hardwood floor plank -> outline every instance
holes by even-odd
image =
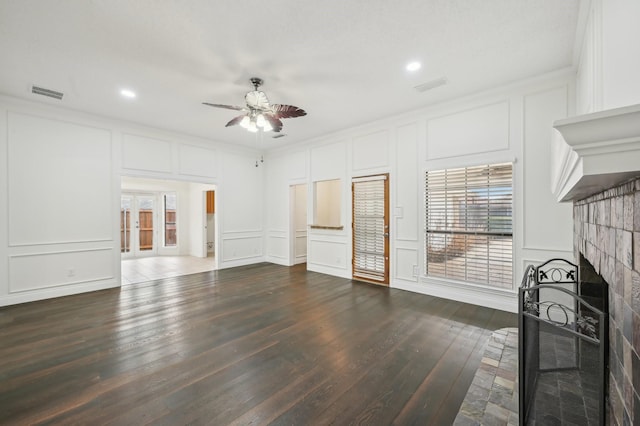
[[[492,330],[517,324],[513,314],[306,271],[303,264],[290,268],[269,264],[261,264],[140,283],[119,288],[0,308],[0,424],[338,424],[450,424],[460,406]]]

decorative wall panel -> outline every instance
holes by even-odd
[[[47,244],[69,242],[102,241],[112,239],[112,220],[114,216],[112,198],[111,134],[108,130],[23,114],[10,112],[8,116],[8,178],[9,246]]]

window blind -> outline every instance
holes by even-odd
[[[354,180],[353,185],[354,248],[353,269],[354,276],[372,280],[385,281],[385,223],[384,219],[385,209],[385,179],[369,180]]]
[[[426,272],[428,276],[448,278],[502,288],[512,289],[512,234],[513,230],[512,211],[513,198],[512,183],[512,163],[499,164],[440,170],[426,172],[425,198],[426,204],[426,246],[425,255]]]

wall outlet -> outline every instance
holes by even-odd
[[[67,271],[67,277],[74,277],[76,274],[75,268],[68,268]]]
[[[418,276],[418,267],[417,265],[413,265],[413,276],[416,277]]]

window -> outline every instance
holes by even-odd
[[[164,247],[175,247],[177,244],[176,221],[176,207],[177,203],[176,194],[163,194],[164,220]]]
[[[432,171],[426,172],[425,200],[426,204],[426,242],[425,258],[426,272],[428,276],[446,278],[508,289],[513,289],[512,270],[512,201],[513,197],[512,184],[512,163],[504,163],[463,168]]]

